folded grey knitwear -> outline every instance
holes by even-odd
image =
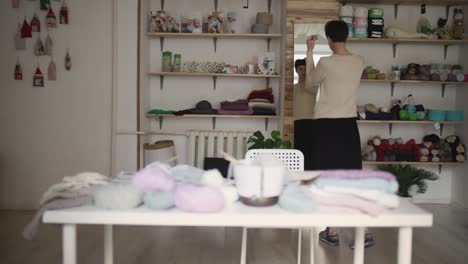
[[[69,208],[78,207],[86,205],[92,205],[93,201],[92,195],[84,195],[76,197],[67,199],[62,198],[58,198],[50,201],[42,206],[36,213],[29,224],[26,225],[22,233],[24,238],[28,240],[32,240],[36,234],[38,230],[41,219],[45,211],[50,210],[62,209]]]
[[[249,106],[253,108],[253,107],[267,109],[276,110],[276,107],[274,103],[255,102],[251,102],[250,101]]]
[[[42,206],[55,199],[61,198],[62,199],[71,199],[83,196],[88,196],[86,195],[92,196],[95,188],[93,187],[89,188],[83,188],[76,191],[70,191],[60,192],[54,193],[40,204],[40,206]]]

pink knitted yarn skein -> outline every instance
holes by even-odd
[[[175,180],[162,169],[156,166],[152,167],[148,167],[143,169],[136,173],[132,180],[132,183],[144,192],[150,192],[155,190],[172,191],[176,188],[176,184]]]
[[[206,213],[212,213],[221,211],[224,209],[225,201],[223,193],[219,189],[211,187],[204,186],[190,185],[184,185],[182,186],[178,186],[175,192],[175,204],[177,208],[183,211],[191,212]]]

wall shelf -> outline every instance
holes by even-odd
[[[426,120],[416,121],[393,120],[358,120],[357,122],[360,124],[387,124],[389,129],[389,134],[390,136],[392,134],[393,124],[395,124],[412,125],[410,124],[419,125],[431,125],[438,126],[438,129],[441,137],[443,135],[443,131],[444,125],[457,125],[464,124],[464,122],[444,121],[439,122],[435,121]]]
[[[417,162],[397,161],[362,161],[363,166],[364,165],[398,165],[425,165],[430,166],[437,165],[439,168],[439,174],[441,174],[442,170],[442,166],[459,166],[465,164],[462,162]]]
[[[265,130],[269,130],[268,129],[269,120],[276,119],[280,118],[278,116],[260,115],[226,115],[194,114],[190,114],[179,116],[171,114],[147,114],[146,117],[149,118],[157,118],[159,122],[159,126],[161,130],[162,128],[164,118],[211,118],[212,120],[212,126],[214,131],[216,128],[216,119],[219,118],[224,118],[247,119],[264,119],[265,123]]]
[[[213,77],[213,89],[216,90],[217,84],[217,77],[240,78],[266,78],[267,83],[267,87],[269,86],[269,82],[270,78],[280,78],[280,75],[272,75],[250,74],[233,74],[211,73],[205,73],[185,72],[151,72],[147,74],[150,76],[160,76],[160,89],[163,90],[164,82],[164,76],[191,77]]]
[[[398,16],[398,9],[400,5],[422,5],[422,4],[438,6],[446,6],[446,18],[448,18],[449,14],[450,7],[464,5],[468,4],[468,0],[409,0],[340,0],[338,1],[344,5],[349,4],[365,4],[388,5],[394,5],[394,15],[396,20]]]
[[[443,40],[421,39],[404,39],[382,38],[379,39],[375,38],[352,38],[348,39],[348,43],[357,43],[380,44],[392,44],[393,50],[393,58],[395,58],[397,49],[396,49],[399,44],[406,44],[429,45],[443,45],[444,59],[448,58],[447,57],[448,47],[452,45],[463,45],[468,44],[468,39],[458,40]]]
[[[267,42],[267,50],[270,51],[270,45],[272,39],[279,39],[283,36],[280,34],[256,34],[252,33],[240,34],[218,33],[179,33],[157,32],[147,32],[146,35],[153,38],[159,38],[160,42],[161,52],[164,48],[164,42],[165,38],[181,38],[204,39],[213,39],[214,51],[217,52],[217,40],[220,39],[265,39]]]
[[[395,84],[399,83],[406,84],[433,84],[440,85],[441,87],[441,92],[443,98],[445,95],[446,86],[449,85],[464,85],[468,84],[468,82],[462,82],[434,81],[414,80],[385,80],[365,79],[361,79],[361,83],[389,83],[391,86],[391,96],[395,95],[394,94]]]

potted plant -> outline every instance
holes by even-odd
[[[417,187],[417,193],[421,194],[426,192],[428,187],[426,181],[428,180],[433,181],[439,178],[434,172],[419,168],[414,167],[409,165],[382,165],[377,167],[379,168],[377,169],[391,173],[395,176],[399,184],[398,195],[402,197],[409,198],[413,197],[411,196],[410,191],[413,186]]]
[[[271,132],[271,138],[267,138],[260,132],[262,131],[256,131],[253,135],[248,138],[247,144],[252,144],[248,149],[289,149],[293,146],[289,140],[282,141],[279,130],[275,130]]]

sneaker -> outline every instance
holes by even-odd
[[[365,236],[365,245],[364,243],[365,248],[367,248],[371,247],[375,245],[375,242],[371,233],[366,233]],[[350,247],[353,251],[355,247],[355,244],[354,239],[350,245]]]
[[[321,231],[319,234],[319,237],[320,241],[332,246],[339,246],[339,238],[337,233],[333,234],[330,234],[329,231],[328,227],[325,231]]]

